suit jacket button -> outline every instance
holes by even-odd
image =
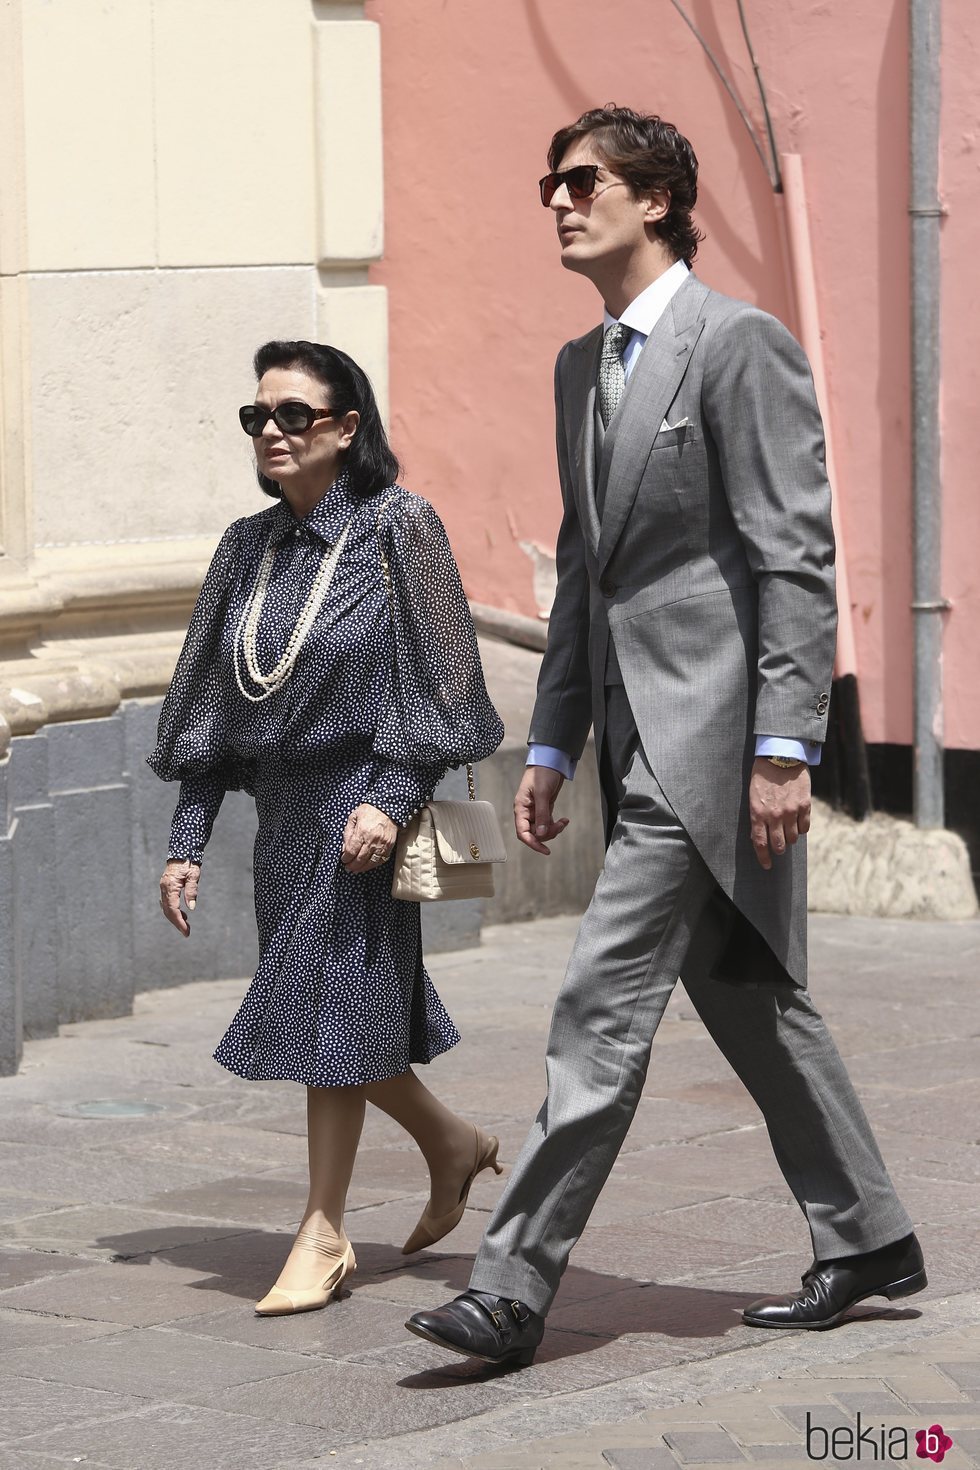
[[[605,596],[613,596],[617,590],[617,586],[610,578],[604,577],[600,579],[600,591]]]

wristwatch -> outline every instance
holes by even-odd
[[[801,758],[794,758],[778,755],[766,755],[764,758],[777,767],[781,769],[787,769],[806,764]]]

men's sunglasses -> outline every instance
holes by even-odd
[[[589,198],[595,191],[597,173],[601,165],[583,164],[561,171],[549,173],[539,181],[539,186],[542,205],[548,207],[557,191],[565,184],[572,200],[581,201]]]
[[[244,432],[254,438],[260,437],[267,423],[271,419],[283,434],[299,434],[308,431],[316,420],[334,417],[331,411],[316,409],[301,401],[288,401],[271,410],[257,404],[245,405],[239,409],[239,419]]]

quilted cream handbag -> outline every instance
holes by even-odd
[[[467,765],[470,799],[465,801],[440,800],[428,802],[399,834],[396,844],[391,895],[397,899],[419,902],[494,896],[493,864],[506,860],[504,841],[493,803],[475,799],[472,767]]]
[[[473,767],[467,762],[468,801],[439,800],[426,803],[397,837],[391,893],[396,899],[419,902],[494,896],[493,864],[506,861],[505,844],[493,803],[476,800]],[[381,536],[381,515],[388,501],[379,508],[377,530],[381,562],[393,618],[394,598],[389,564]]]

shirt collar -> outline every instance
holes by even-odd
[[[354,509],[354,498],[351,491],[348,472],[344,470],[307,515],[303,517],[296,517],[284,497],[277,508],[279,513],[279,524],[277,528],[277,540],[281,543],[300,532],[300,539],[306,536],[313,535],[331,547],[339,538]]]
[[[649,335],[667,307],[672,298],[688,278],[689,268],[685,261],[678,260],[638,295],[626,308],[618,321],[627,326],[634,332],[644,337]],[[618,320],[604,310],[603,327],[607,331]]]

